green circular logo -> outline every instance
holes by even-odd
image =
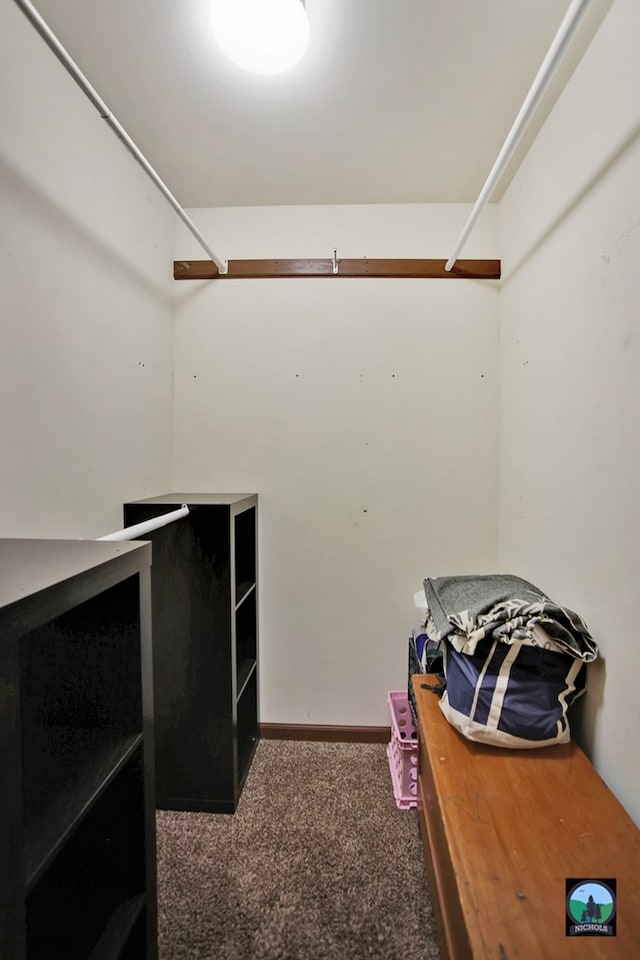
[[[610,888],[605,884],[599,881],[583,881],[572,888],[567,898],[567,912],[576,925],[587,924],[607,924],[615,914],[615,898]]]

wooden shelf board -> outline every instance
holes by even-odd
[[[284,278],[307,278],[322,277],[335,279],[344,278],[484,279],[501,279],[501,261],[494,259],[459,259],[450,272],[445,270],[446,259],[378,259],[363,258],[359,259],[339,259],[338,272],[334,275],[332,259],[284,259],[228,260],[228,274],[219,274],[213,261],[203,260],[174,261],[174,280],[213,280]]]

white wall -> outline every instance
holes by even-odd
[[[387,691],[406,686],[408,632],[417,620],[411,603],[425,576],[495,568],[497,538],[497,287],[492,281],[349,279],[180,282],[176,324],[174,488],[201,491],[258,491],[261,511],[261,718],[264,722],[328,724],[387,724]],[[218,253],[229,258],[330,257],[334,246],[343,257],[447,257],[469,211],[465,205],[197,210],[192,214]],[[496,214],[490,208],[464,256],[496,256]],[[186,232],[178,242],[178,258],[202,257]]]
[[[637,622],[640,462],[640,332],[638,324],[640,297],[640,62],[636,51],[640,28],[640,7],[635,0],[616,1],[500,205],[500,241],[504,278],[501,289],[501,394],[500,565],[531,579],[554,598],[583,614],[600,644],[602,659],[591,668],[590,687],[577,734],[604,779],[640,823],[640,769],[636,761],[640,732],[638,681],[640,662]]]
[[[121,526],[122,501],[167,489],[171,453],[172,333],[171,275],[175,216],[14,4],[0,5],[0,332],[0,490],[0,535],[7,537],[94,537]]]

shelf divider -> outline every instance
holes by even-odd
[[[118,960],[133,928],[145,905],[145,895],[139,895],[124,902],[113,914],[96,945],[89,956],[88,960]]]
[[[242,582],[237,589],[237,596],[241,597],[236,603],[235,607],[236,613],[240,607],[256,588],[256,582]]]
[[[141,746],[143,740],[142,733],[104,742],[104,731],[58,727],[43,730],[43,734],[49,734],[50,753],[57,752],[58,770],[66,770],[65,780],[54,785],[58,789],[50,789],[51,800],[42,802],[45,793],[42,782],[37,791],[30,790],[28,796],[37,795],[39,802],[37,809],[26,810],[23,866],[26,892],[31,890],[77,826],[109,785]],[[59,755],[63,748],[66,754],[66,760]],[[52,788],[51,780],[46,787]],[[74,766],[68,771],[71,761]]]
[[[251,677],[256,669],[257,663],[255,659],[245,659],[240,662],[238,670],[237,689],[236,702],[239,701]]]

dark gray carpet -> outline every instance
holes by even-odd
[[[261,741],[236,813],[232,816],[173,812],[158,812],[158,843],[160,960],[428,960],[439,957],[415,811],[398,811],[394,801],[384,745]]]

